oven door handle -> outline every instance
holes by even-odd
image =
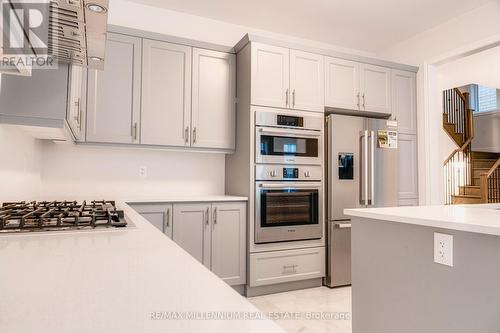
[[[321,137],[321,132],[317,131],[307,130],[302,130],[288,129],[290,128],[285,129],[267,128],[261,127],[257,130],[261,133],[263,134],[267,134],[265,133],[277,135],[275,134],[280,134],[284,136],[302,137],[306,137],[317,138]]]
[[[309,183],[305,184],[296,184],[298,183],[291,185],[275,184],[269,183],[263,183],[258,186],[262,188],[277,189],[287,189],[300,188],[315,189],[320,188],[321,185],[313,185]]]

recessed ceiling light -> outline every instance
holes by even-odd
[[[97,13],[104,13],[108,10],[106,8],[100,5],[92,3],[88,3],[86,6],[89,10],[94,12]]]

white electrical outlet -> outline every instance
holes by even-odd
[[[434,262],[436,263],[453,267],[453,235],[444,234],[434,232]]]
[[[147,167],[145,166],[140,166],[139,169],[139,176],[142,178],[146,178],[147,176]]]

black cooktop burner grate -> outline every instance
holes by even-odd
[[[122,210],[117,210],[114,201],[103,201],[84,201],[80,203],[76,201],[59,201],[5,202],[0,209],[0,233],[9,232],[38,231],[50,231],[80,229],[111,228],[125,227],[127,223],[124,218],[124,214]]]

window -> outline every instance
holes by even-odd
[[[478,112],[485,112],[495,110],[499,109],[498,108],[497,93],[497,89],[482,86],[478,86]]]

